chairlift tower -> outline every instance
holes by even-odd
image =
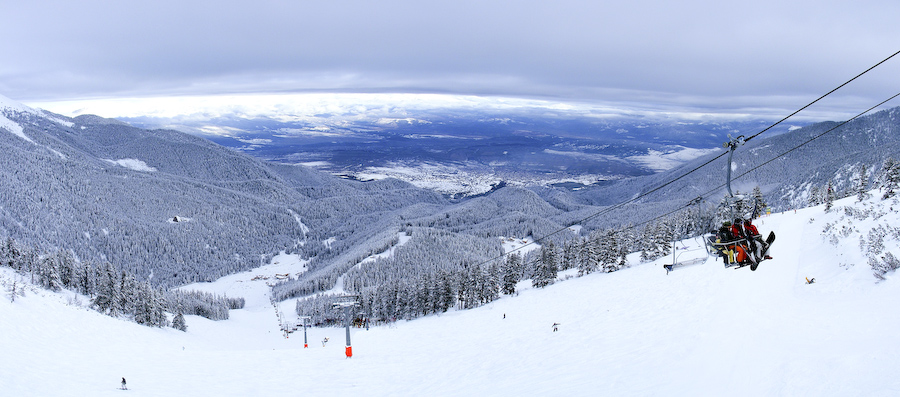
[[[307,333],[307,321],[312,318],[309,316],[302,316],[299,318],[302,322],[304,334],[304,348],[308,348]]]
[[[343,310],[345,323],[346,335],[346,346],[345,350],[347,359],[352,357],[352,351],[350,335],[350,314],[352,308],[359,306],[359,297],[356,295],[346,295],[338,297],[337,301],[332,306],[332,308],[339,308]]]

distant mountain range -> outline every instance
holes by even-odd
[[[379,112],[372,115],[319,114],[308,117],[292,117],[289,113],[279,118],[242,115],[191,116],[174,118],[138,117],[122,119],[133,125],[145,128],[174,128],[202,136],[222,145],[267,161],[306,165],[333,174],[360,180],[396,178],[455,197],[482,194],[501,184],[519,186],[547,185],[579,187],[600,182],[653,174],[670,169],[721,146],[729,134],[739,135],[758,131],[772,123],[765,120],[704,122],[636,116],[599,116],[593,113],[557,112],[542,108],[472,110],[451,108],[427,109],[404,108],[385,114]],[[780,134],[798,126],[785,125],[774,129],[772,134]]]
[[[43,249],[71,249],[81,261],[107,261],[142,278],[167,286],[208,280],[261,265],[282,250],[310,258],[309,269],[297,290],[326,291],[361,260],[397,244],[398,232],[416,236],[407,246],[433,253],[428,267],[437,262],[486,260],[500,251],[500,237],[540,237],[574,224],[573,233],[584,235],[595,229],[645,221],[702,195],[714,204],[724,193],[726,159],[722,158],[620,210],[594,218],[593,214],[673,180],[725,150],[677,161],[682,165],[652,168],[634,157],[649,151],[670,152],[679,147],[709,151],[730,135],[757,131],[760,123],[686,125],[667,133],[664,125],[628,126],[580,121],[481,121],[466,125],[458,119],[388,124],[355,124],[337,136],[300,139],[285,133],[286,124],[273,121],[253,134],[238,133],[220,140],[254,145],[237,151],[197,136],[166,129],[145,130],[119,121],[87,115],[71,118],[27,107],[0,96],[0,224],[0,236]],[[884,158],[900,154],[900,109],[895,108],[861,118],[734,181],[735,189],[745,193],[758,185],[776,210],[806,205],[810,188],[831,181],[839,191],[849,191],[857,165],[868,164],[869,179],[874,182]],[[363,183],[364,171],[401,162],[412,175],[431,166],[443,173],[492,177],[487,186],[457,197],[450,191],[426,189],[392,177]],[[770,160],[836,124],[828,122],[760,136],[736,150],[733,168],[736,176]],[[603,176],[579,184],[525,183],[586,174]],[[316,160],[355,178],[343,178],[299,164]],[[281,139],[296,145],[279,151]],[[514,158],[500,166],[505,155]]]

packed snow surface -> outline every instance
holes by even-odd
[[[215,322],[187,315],[187,332],[146,327],[109,317],[78,306],[83,298],[31,289],[11,303],[7,292],[14,279],[21,286],[27,280],[5,268],[0,269],[0,353],[0,394],[7,396],[212,396],[291,395],[320,396],[621,396],[644,395],[689,396],[798,396],[900,396],[900,343],[898,339],[900,290],[896,274],[890,272],[882,282],[873,277],[856,236],[835,245],[821,232],[827,223],[840,223],[840,210],[826,213],[819,207],[768,216],[755,222],[763,233],[773,230],[779,236],[770,253],[775,257],[755,270],[726,268],[713,258],[699,264],[680,266],[668,275],[661,265],[672,261],[672,255],[655,261],[608,274],[595,273],[534,290],[522,281],[518,296],[506,296],[485,307],[351,331],[354,357],[345,358],[343,328],[309,328],[309,348],[303,348],[303,330],[284,338],[265,283],[250,276],[301,272],[304,264],[297,258],[281,257],[266,268],[227,277],[217,282],[187,286],[247,298],[247,308],[231,311],[231,320]],[[680,264],[705,257],[705,251],[695,239],[678,243],[677,259]],[[877,221],[896,225],[900,217],[892,208]],[[117,390],[122,376],[128,380],[129,392]],[[851,226],[863,231],[872,220],[861,220]],[[853,198],[836,204],[853,206]],[[559,323],[559,332],[552,332],[551,324]]]

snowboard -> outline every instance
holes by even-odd
[[[755,271],[757,268],[760,262],[764,261],[768,251],[772,244],[775,240],[775,236],[774,232],[770,232],[765,241],[765,246],[760,256],[759,262],[750,264],[751,271]]]

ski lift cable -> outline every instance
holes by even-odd
[[[749,137],[740,136],[725,145],[728,150],[682,175],[656,188],[650,190],[632,199],[611,207],[580,220],[575,223],[580,223],[618,208],[661,189],[694,172],[727,154],[739,144],[743,144],[767,131],[807,108],[887,61],[900,53],[897,51],[874,65],[826,93],[782,119]],[[891,97],[828,130],[790,150],[785,152],[766,162],[739,175],[732,179],[737,179],[777,159],[846,124],[866,114],[900,95],[899,93]],[[727,185],[723,184],[693,200],[685,206],[637,225],[634,227],[662,218],[689,206],[698,200]],[[567,229],[564,228],[534,241],[538,241]]]
[[[900,96],[900,92],[873,106],[827,130],[776,156],[736,176],[732,179],[738,179],[794,151],[831,132],[840,128],[892,100]],[[633,229],[651,223],[669,216],[678,212],[699,204],[703,201],[704,197],[710,196],[715,192],[727,185],[723,183],[691,200],[686,204],[673,210],[658,216],[627,227]],[[718,158],[722,157],[727,152],[700,166],[702,167]],[[695,169],[681,176],[683,177],[695,171]],[[660,186],[660,188],[664,187],[665,185]],[[681,178],[680,177],[671,182]]]
[[[646,196],[694,172],[734,150],[738,146],[743,144],[758,136],[790,118],[843,87],[870,71],[879,66],[900,53],[899,50],[874,65],[838,86],[811,102],[762,130],[748,137],[741,136],[734,138],[724,146],[729,150],[722,153],[718,156],[691,170],[681,176],[663,184],[619,205],[607,208],[607,210],[612,210]],[[580,223],[600,215],[604,214],[609,211],[600,211],[575,223]],[[894,98],[893,97],[854,117],[855,119],[890,100]],[[566,229],[564,228],[541,238],[543,239],[558,233]]]
[[[745,176],[758,169],[802,147],[823,136],[840,128],[854,120],[866,114],[892,100],[900,96],[900,92],[894,95],[876,105],[871,107],[847,120],[840,123],[825,131],[774,157],[734,177],[733,179],[738,179]],[[700,195],[701,198],[710,196],[715,192],[726,186],[727,184],[723,183]],[[697,201],[696,197],[692,202]]]
[[[863,75],[879,66],[900,53],[900,51],[897,51],[886,58],[850,79],[806,105],[766,128],[749,137],[744,139],[744,142],[748,141],[758,136],[783,122],[831,94],[855,80]]]
[[[582,223],[615,210],[649,195],[697,171],[701,168],[726,155],[731,150],[726,150],[717,156],[681,175],[657,187],[647,191],[633,198],[606,208],[573,223],[574,224]],[[882,64],[900,53],[897,51],[874,65],[787,116],[749,137],[743,139],[744,143],[760,135],[804,110]],[[483,261],[479,266],[504,257],[509,254],[516,252],[569,229],[568,225],[534,240],[499,256]],[[898,94],[840,124],[826,133],[847,123],[863,115],[900,95]],[[734,178],[737,179],[758,168],[812,141],[816,137],[808,141]],[[636,227],[679,211],[687,206],[678,208],[678,209],[631,227]],[[723,184],[700,196],[701,198],[727,185]]]
[[[582,223],[593,218],[600,216],[634,202],[667,186],[691,174],[729,153],[728,149],[724,152],[680,176],[669,181],[657,187],[628,200],[606,208],[575,222],[575,224]],[[761,167],[766,165],[794,151],[820,137],[837,129],[900,96],[900,92],[824,132],[815,136],[791,149],[782,153],[771,159],[733,178],[738,179]],[[723,183],[693,199],[687,204],[669,212],[628,227],[633,229],[665,217],[687,208],[720,189],[727,185]],[[568,226],[559,229],[494,258],[478,263],[482,265],[504,257],[509,254],[516,252],[569,229]]]
[[[900,96],[900,92],[892,96],[829,129],[770,159],[736,176],[732,179],[738,179],[798,149],[827,134],[836,130],[896,98]],[[631,228],[636,228],[664,218],[702,202],[704,198],[721,189],[727,185],[723,183],[693,199],[683,206],[663,214],[640,223],[628,226]]]
[[[892,100],[900,96],[900,91],[889,98],[847,120],[842,122],[831,128],[786,151],[734,177],[733,179],[737,179],[742,177],[788,154],[837,129],[866,114]],[[725,185],[721,185],[712,191],[715,191]],[[711,191],[706,194],[713,192]]]

